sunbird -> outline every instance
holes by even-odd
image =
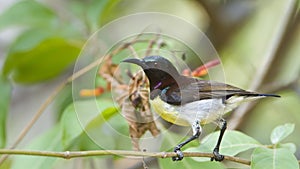
[[[173,151],[178,155],[172,158],[173,161],[178,161],[182,160],[184,156],[181,148],[188,143],[198,138],[202,131],[201,125],[213,122],[217,124],[220,129],[220,134],[216,145],[213,151],[213,157],[211,157],[211,161],[222,161],[225,157],[219,153],[220,145],[225,131],[227,127],[227,121],[221,117],[226,113],[229,112],[235,108],[243,102],[255,100],[260,98],[271,97],[280,97],[279,95],[273,94],[263,94],[245,90],[223,83],[194,78],[181,75],[170,61],[161,56],[147,56],[142,59],[134,58],[129,58],[122,61],[125,62],[132,63],[141,67],[149,80],[150,86],[150,102],[156,112],[165,120],[174,124],[182,126],[192,126],[193,135],[189,138],[176,146]]]

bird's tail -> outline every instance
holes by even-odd
[[[259,98],[266,97],[277,97],[278,98],[282,96],[274,94],[270,94],[258,93],[248,92],[246,93],[237,94],[235,95],[246,96],[250,98],[254,97],[252,98],[259,97]]]
[[[271,97],[282,97],[280,95],[272,94],[257,94],[257,96]]]

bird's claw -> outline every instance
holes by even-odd
[[[214,149],[213,154],[215,156],[211,157],[211,161],[215,161],[213,160],[220,162],[224,160],[224,155],[222,155],[220,154],[218,149]]]
[[[174,149],[174,152],[178,155],[176,157],[172,157],[172,160],[175,161],[181,161],[182,160],[184,156],[182,151],[181,150],[177,145]]]

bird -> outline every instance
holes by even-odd
[[[135,64],[141,67],[149,80],[150,85],[150,103],[153,107],[156,113],[168,122],[181,126],[191,126],[193,133],[193,135],[186,140],[175,146],[174,151],[178,156],[172,157],[172,161],[181,161],[184,157],[182,147],[199,137],[202,131],[202,126],[209,123],[216,123],[220,129],[220,133],[215,147],[213,150],[213,156],[211,157],[211,161],[224,161],[224,155],[220,154],[220,145],[225,131],[227,127],[227,122],[222,116],[226,113],[231,111],[241,104],[245,102],[267,97],[280,97],[279,95],[273,94],[266,94],[253,92],[241,89],[228,84],[191,77],[181,75],[173,64],[169,60],[162,56],[158,55],[151,55],[143,58],[128,58],[121,61],[124,62]]]

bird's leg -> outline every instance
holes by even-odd
[[[215,160],[216,161],[222,161],[224,158],[224,156],[219,153],[219,150],[222,139],[225,131],[227,127],[227,123],[225,119],[220,119],[219,121],[220,129],[221,127],[220,133],[217,144],[216,145],[213,151],[214,158],[213,156],[211,159],[211,161]]]
[[[192,127],[193,131],[193,135],[189,138],[183,142],[177,145],[174,149],[174,151],[177,155],[177,157],[172,157],[173,162],[174,161],[178,161],[182,160],[184,156],[182,151],[181,150],[182,147],[188,143],[196,139],[200,136],[201,132],[201,128],[200,123],[197,119],[193,124]]]

